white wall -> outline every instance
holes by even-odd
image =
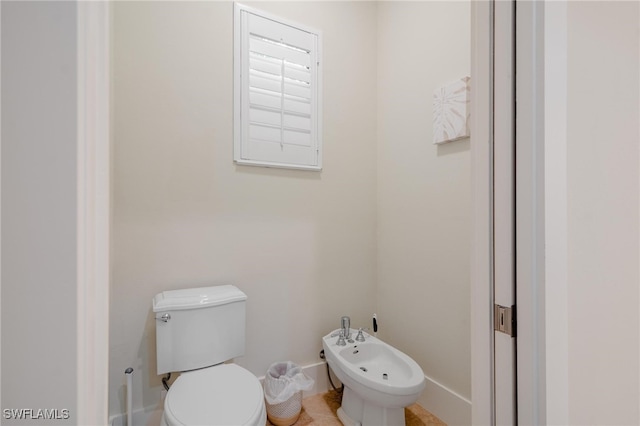
[[[76,400],[76,141],[76,6],[73,2],[3,2],[1,6],[2,72],[2,186],[1,190],[2,314],[2,408],[68,409],[71,416],[68,420],[52,420],[56,424],[78,424],[75,416]],[[3,421],[13,424],[25,424],[32,421],[5,420],[3,415]],[[40,419],[39,424],[49,423]]]
[[[378,18],[378,265],[378,309],[381,336],[413,357],[431,380],[420,402],[450,423],[470,423],[470,404],[463,402],[470,399],[470,265],[469,252],[471,231],[470,143],[468,139],[437,146],[432,144],[432,94],[436,88],[470,74],[470,4],[466,2],[380,2]],[[462,404],[445,407],[446,401],[434,399],[444,392]]]
[[[113,238],[112,252],[110,413],[123,412],[124,369],[134,367],[134,407],[156,404],[162,386],[156,373],[154,320],[151,311],[151,298],[158,292],[170,289],[232,282],[248,294],[246,355],[236,361],[261,376],[272,362],[289,359],[301,365],[319,362],[320,336],[338,327],[340,315],[351,315],[353,326],[368,325],[375,306],[376,258],[376,3],[367,2],[323,2],[259,3],[256,7],[322,30],[324,39],[324,169],[320,172],[271,169],[234,165],[232,158],[232,20],[232,2],[116,2],[113,11]]]
[[[639,81],[640,73],[639,6],[637,2],[569,2],[567,9],[567,229],[568,403],[569,423],[578,425],[622,424],[639,424],[639,291],[639,164],[640,112]]]

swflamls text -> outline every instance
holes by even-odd
[[[3,415],[4,419],[21,420],[65,420],[70,418],[70,411],[67,409],[34,409],[30,408],[10,409],[3,409]]]

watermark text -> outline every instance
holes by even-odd
[[[70,418],[70,411],[67,409],[39,409],[25,408],[13,409],[5,408],[2,413],[4,419],[19,420],[65,420]]]

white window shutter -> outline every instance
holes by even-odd
[[[309,169],[317,170],[321,168],[320,53],[320,36],[318,32],[264,13],[236,4],[235,35],[235,65],[234,158],[237,163],[242,164]]]

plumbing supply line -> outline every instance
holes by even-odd
[[[344,390],[344,384],[342,384],[340,389],[337,389],[333,382],[331,378],[330,372],[330,368],[328,363],[326,363],[327,371],[328,378],[331,385],[334,390],[335,391],[341,394]]]
[[[322,349],[319,355],[321,359],[325,360],[325,362],[327,370],[327,375],[330,383],[335,392],[342,393],[344,390],[344,384],[342,384],[340,389],[336,388],[331,378],[330,371],[330,367],[328,363],[326,360],[325,353],[324,349]]]
[[[162,378],[162,383],[165,389],[165,390],[169,391],[169,387],[168,380],[170,380],[171,376],[171,373],[167,373],[167,375],[166,376]]]
[[[130,367],[125,370],[126,382],[127,401],[126,402],[126,412],[127,426],[133,426],[132,417],[133,414],[132,409],[132,384],[133,368]]]

